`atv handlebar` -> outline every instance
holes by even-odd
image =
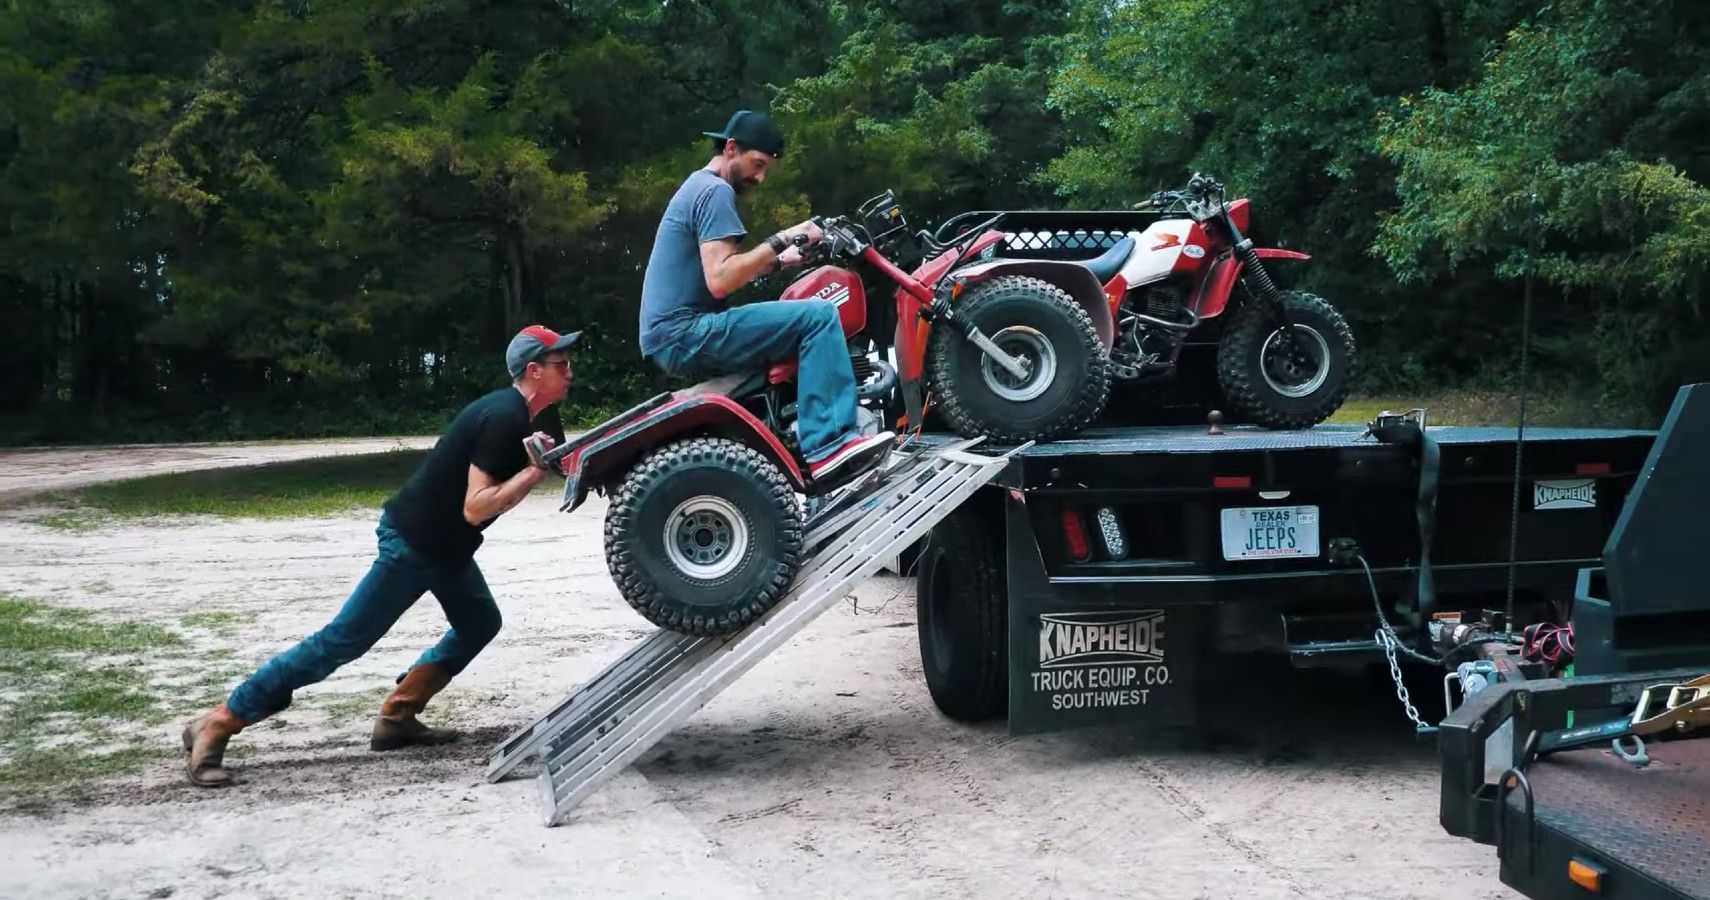
[[[902,231],[902,226],[888,224],[903,219],[892,193],[888,192],[867,202],[856,215],[860,218],[848,216],[813,217],[811,221],[821,229],[821,240],[812,248],[805,247],[805,236],[796,236],[796,246],[801,249],[804,266],[821,263],[838,256],[857,257],[870,246],[881,245],[886,239]],[[932,255],[963,248],[997,225],[1005,214],[998,213],[946,241],[923,229],[915,235],[921,246]],[[872,231],[872,221],[882,221],[889,229],[875,236]]]
[[[1191,177],[1186,187],[1182,190],[1158,191],[1146,200],[1132,205],[1134,210],[1162,210],[1180,204],[1196,219],[1202,219],[1214,213],[1221,205],[1226,195],[1224,185],[1212,177],[1196,172]]]

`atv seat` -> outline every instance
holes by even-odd
[[[1077,262],[1090,270],[1101,284],[1108,282],[1121,268],[1132,252],[1136,242],[1133,237],[1126,237],[1099,256],[1090,260],[1077,260]]]
[[[746,395],[755,391],[762,385],[760,372],[749,371],[716,376],[675,392],[675,396],[682,397],[698,394],[717,394],[733,397]]]

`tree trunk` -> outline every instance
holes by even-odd
[[[89,317],[88,332],[92,346],[89,377],[92,389],[92,402],[94,410],[104,418],[107,412],[111,395],[111,377],[115,357],[122,353],[128,354],[133,346],[127,338],[122,346],[113,326],[115,318],[119,313],[119,309],[109,309],[104,316],[99,305],[111,296],[99,282],[93,281],[89,284],[87,313]]]
[[[1440,88],[1449,89],[1454,86],[1448,54],[1448,35],[1451,29],[1448,18],[1451,14],[1439,0],[1426,0],[1420,6],[1421,30],[1425,44],[1425,54],[1431,69],[1431,83]]]
[[[527,305],[524,293],[525,284],[523,255],[520,237],[512,231],[506,231],[503,241],[504,263],[503,271],[504,307],[504,323],[507,337],[527,324],[526,320]]]

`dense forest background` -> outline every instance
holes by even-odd
[[[0,443],[433,431],[464,401],[502,381],[502,344],[527,322],[587,329],[569,416],[584,423],[657,387],[634,344],[641,273],[665,199],[707,155],[705,139],[738,105],[771,111],[792,141],[785,160],[743,209],[755,232],[895,189],[918,227],[976,208],[1119,208],[1205,169],[1254,201],[1256,237],[1316,254],[1297,278],[1347,312],[1363,345],[1362,391],[1401,394],[1465,385],[1516,387],[1522,275],[1535,245],[1534,386],[1631,419],[1652,417],[1682,380],[1710,378],[1710,324],[1703,302],[1710,265],[1710,5],[1697,0],[832,0],[62,0],[0,4]]]

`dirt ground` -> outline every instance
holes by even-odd
[[[453,747],[378,755],[366,749],[368,717],[391,681],[445,626],[436,604],[424,598],[368,656],[300,694],[294,706],[235,739],[231,758],[243,783],[226,791],[197,790],[184,782],[175,721],[150,728],[161,755],[136,773],[97,783],[86,797],[0,810],[0,898],[357,897],[797,897],[1488,898],[1517,896],[1497,882],[1494,851],[1447,836],[1438,824],[1434,745],[1415,741],[1388,688],[1344,676],[1264,672],[1228,693],[1217,740],[1188,743],[1176,735],[1090,731],[1012,739],[999,723],[970,728],[938,715],[920,678],[911,580],[878,576],[722,694],[557,828],[542,827],[536,782],[528,776],[490,786],[482,778],[487,751],[649,632],[611,585],[600,552],[601,503],[561,515],[550,493],[538,493],[490,529],[479,559],[507,617],[502,634],[424,717],[468,731]],[[178,627],[212,673],[238,675],[316,628],[333,613],[374,553],[374,513],[313,520],[248,521],[178,518],[70,534],[29,523],[40,509],[0,509],[0,594]],[[134,447],[132,457],[102,456],[103,475],[184,462]],[[319,445],[204,449],[217,462],[313,452]],[[46,452],[22,455],[43,472],[88,464]],[[161,684],[183,680],[182,661],[158,663]],[[20,454],[3,454],[0,469],[16,475]]]

